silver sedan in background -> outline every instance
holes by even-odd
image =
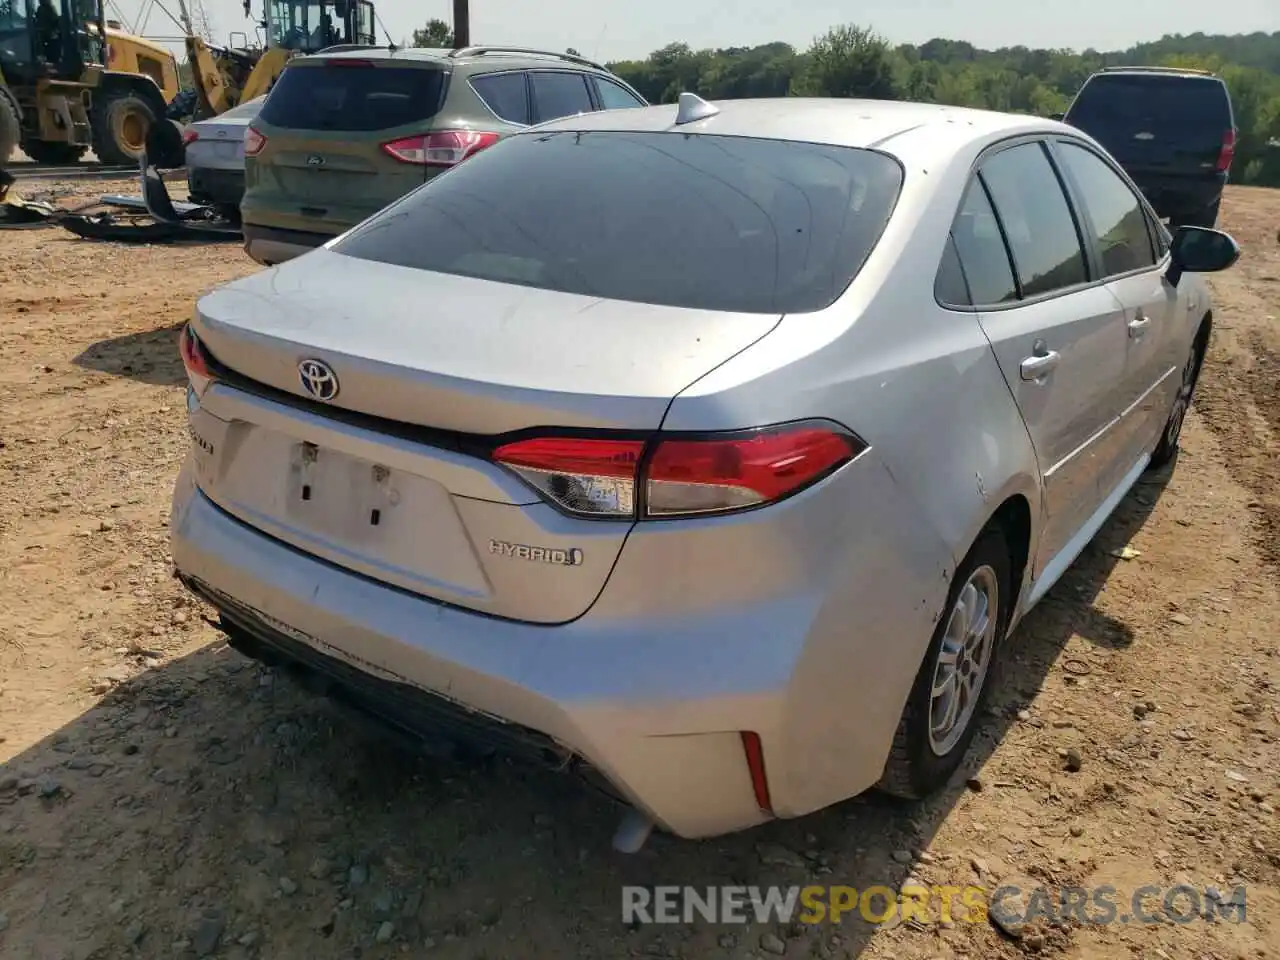
[[[241,103],[217,116],[194,122],[186,127],[183,134],[188,181],[189,199],[195,203],[212,205],[223,215],[238,219],[239,207],[245,188],[244,136],[249,123],[258,114],[266,95]]]
[[[180,578],[218,608],[233,647],[315,674],[388,722],[447,743],[500,749],[584,773],[629,805],[616,844],[634,850],[654,825],[686,838],[714,835],[816,810],[876,786],[901,797],[923,797],[955,774],[977,729],[993,660],[1018,620],[1047,593],[1144,471],[1172,463],[1214,319],[1202,273],[1231,267],[1240,252],[1227,234],[1189,227],[1170,235],[1114,160],[1087,135],[1055,121],[923,104],[794,98],[709,104],[686,94],[679,105],[585,114],[531,128],[479,153],[318,250],[208,293],[182,337],[193,443],[173,496],[172,552]]]

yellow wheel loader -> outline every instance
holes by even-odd
[[[195,35],[183,0],[179,0],[182,20],[187,29],[185,44],[194,82],[197,104],[194,115],[198,119],[219,114],[237,105],[266,93],[282,72],[288,60],[297,55],[313,53],[334,45],[374,46],[376,42],[374,5],[368,0],[265,0],[263,17],[258,23],[266,43],[260,47],[214,47]],[[247,17],[252,15],[250,0],[245,0],[244,11]]]
[[[19,148],[39,163],[69,163],[79,159],[90,149],[106,164],[134,163],[142,153],[150,125],[165,114],[167,102],[161,83],[165,82],[162,61],[160,82],[148,72],[110,69],[108,46],[113,40],[103,18],[101,0],[0,0],[0,166]],[[121,32],[114,38],[123,55],[135,54],[131,64],[140,67],[134,42],[139,40]],[[176,87],[176,64],[171,77]]]

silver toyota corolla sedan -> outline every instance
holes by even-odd
[[[1227,234],[1188,227],[1170,236],[1114,161],[1087,135],[1051,120],[909,103],[791,99],[706,103],[686,94],[678,105],[577,116],[530,129],[478,154],[315,252],[208,293],[183,334],[192,445],[173,498],[172,551],[179,576],[218,609],[233,647],[269,663],[289,664],[399,727],[450,745],[500,750],[580,771],[629,805],[615,843],[633,850],[654,825],[683,837],[706,837],[816,810],[876,786],[901,797],[922,797],[954,774],[977,728],[993,658],[1015,624],[1051,588],[1144,470],[1171,462],[1213,322],[1203,272],[1229,268],[1240,252]]]

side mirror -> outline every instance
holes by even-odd
[[[1192,226],[1179,226],[1174,234],[1170,248],[1171,264],[1168,279],[1175,287],[1184,272],[1201,273],[1217,272],[1228,269],[1238,261],[1241,253],[1239,246],[1229,234],[1218,230]]]
[[[1057,121],[1064,121],[1065,114],[1061,112],[1056,112],[1049,115],[1049,119]]]

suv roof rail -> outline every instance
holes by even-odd
[[[1217,76],[1211,71],[1186,67],[1164,66],[1146,66],[1132,65],[1130,66],[1113,66],[1103,67],[1101,72],[1147,72],[1177,74],[1186,74],[1204,76]]]
[[[607,72],[605,67],[598,63],[576,54],[526,47],[499,45],[481,45],[464,47],[450,51],[449,56],[453,58],[476,56],[481,56],[487,54],[518,54],[544,56],[582,65]]]

